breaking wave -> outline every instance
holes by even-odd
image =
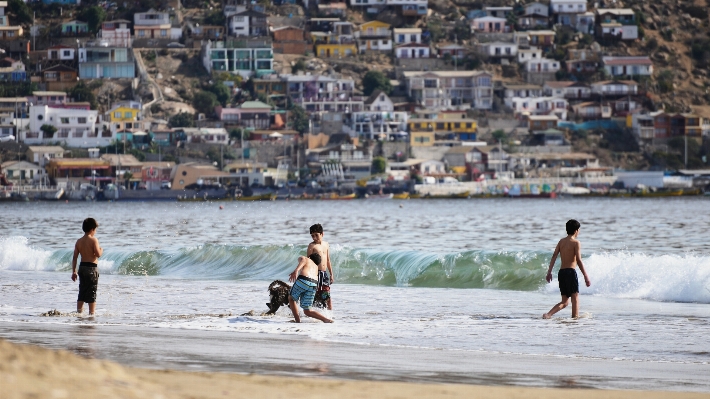
[[[454,288],[477,288],[557,293],[557,283],[546,284],[545,276],[551,253],[547,251],[495,251],[475,250],[452,253],[438,253],[398,250],[385,251],[332,246],[331,255],[337,283],[391,286]],[[297,256],[305,254],[306,246],[246,246],[206,244],[198,246],[145,251],[107,250],[99,263],[100,272],[121,275],[163,276],[188,279],[261,280],[285,279],[295,266]],[[660,301],[710,303],[710,256],[693,254],[652,256],[625,252],[595,253],[585,259],[585,265],[592,281],[592,287],[581,287],[581,293],[610,297],[646,299]],[[0,270],[66,271],[70,269],[72,250],[51,251],[32,247],[24,237],[0,237]]]

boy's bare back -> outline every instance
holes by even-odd
[[[578,259],[581,260],[581,243],[575,238],[571,236],[567,236],[559,241],[557,246],[555,252],[560,254],[561,261],[561,269],[572,268],[576,268],[578,263]]]
[[[78,239],[75,245],[75,254],[77,253],[81,255],[81,262],[97,263],[98,258],[102,255],[102,250],[99,244],[98,239],[88,234]]]

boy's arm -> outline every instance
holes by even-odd
[[[546,278],[546,280],[549,284],[552,280],[552,270],[556,261],[557,257],[560,252],[560,244],[558,243],[555,249],[552,257],[550,262]]]
[[[326,248],[327,268],[328,272],[330,276],[330,283],[331,285],[334,281],[334,276],[332,268],[331,259],[330,260],[329,244]]]
[[[97,258],[101,257],[103,253],[103,249],[101,248],[99,244],[98,239],[94,238],[94,247],[93,251]]]
[[[580,269],[584,277],[586,286],[588,287],[592,284],[588,277],[584,268],[584,267],[581,256],[581,243],[577,241],[576,246],[575,256],[576,258],[576,262]]]
[[[289,276],[289,280],[290,282],[294,282],[297,278],[300,271],[307,263],[308,258],[302,256],[298,258],[298,262],[299,262],[296,268]]]
[[[78,276],[76,271],[77,265],[77,261],[79,253],[78,246],[78,241],[75,245],[72,261],[72,275],[71,277],[72,281],[76,281],[76,280]]]
[[[309,243],[307,249],[307,255],[305,256],[310,256],[312,254],[313,250],[313,245],[314,247],[313,243]]]

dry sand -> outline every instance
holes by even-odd
[[[274,377],[220,373],[194,373],[168,370],[162,371],[126,367],[110,362],[83,358],[66,351],[55,351],[33,346],[13,344],[0,339],[0,396],[4,399],[27,398],[139,398],[143,399],[192,398],[227,398],[234,397],[257,398],[337,398],[341,399],[368,398],[510,398],[569,399],[642,397],[650,399],[671,398],[709,398],[709,394],[687,393],[592,390],[547,389],[516,387],[494,387],[463,385],[329,380],[321,379]]]

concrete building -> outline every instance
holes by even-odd
[[[425,108],[432,109],[471,108],[478,109],[492,109],[492,74],[482,71],[431,71],[429,72],[404,72],[408,94],[413,100]]]
[[[129,28],[130,21],[119,19],[120,20],[104,21],[99,32],[99,37],[110,46],[121,47],[132,47],[132,37],[130,27]]]
[[[103,46],[101,42],[88,42],[87,44],[79,49],[79,78],[84,79],[111,78],[136,78],[135,61],[132,51],[126,47],[111,47]]]
[[[40,144],[62,142],[71,147],[87,148],[108,146],[114,138],[110,131],[100,131],[98,124],[98,111],[94,110],[55,108],[46,105],[30,107],[29,131],[22,133],[20,139],[27,144]],[[42,125],[51,125],[57,129],[56,133],[49,135],[41,130]]]
[[[240,75],[245,78],[253,76],[260,77],[264,75],[273,73],[273,50],[270,42],[263,40],[229,40],[225,41],[207,41],[202,44],[202,51],[203,65],[208,73],[224,71]]]

